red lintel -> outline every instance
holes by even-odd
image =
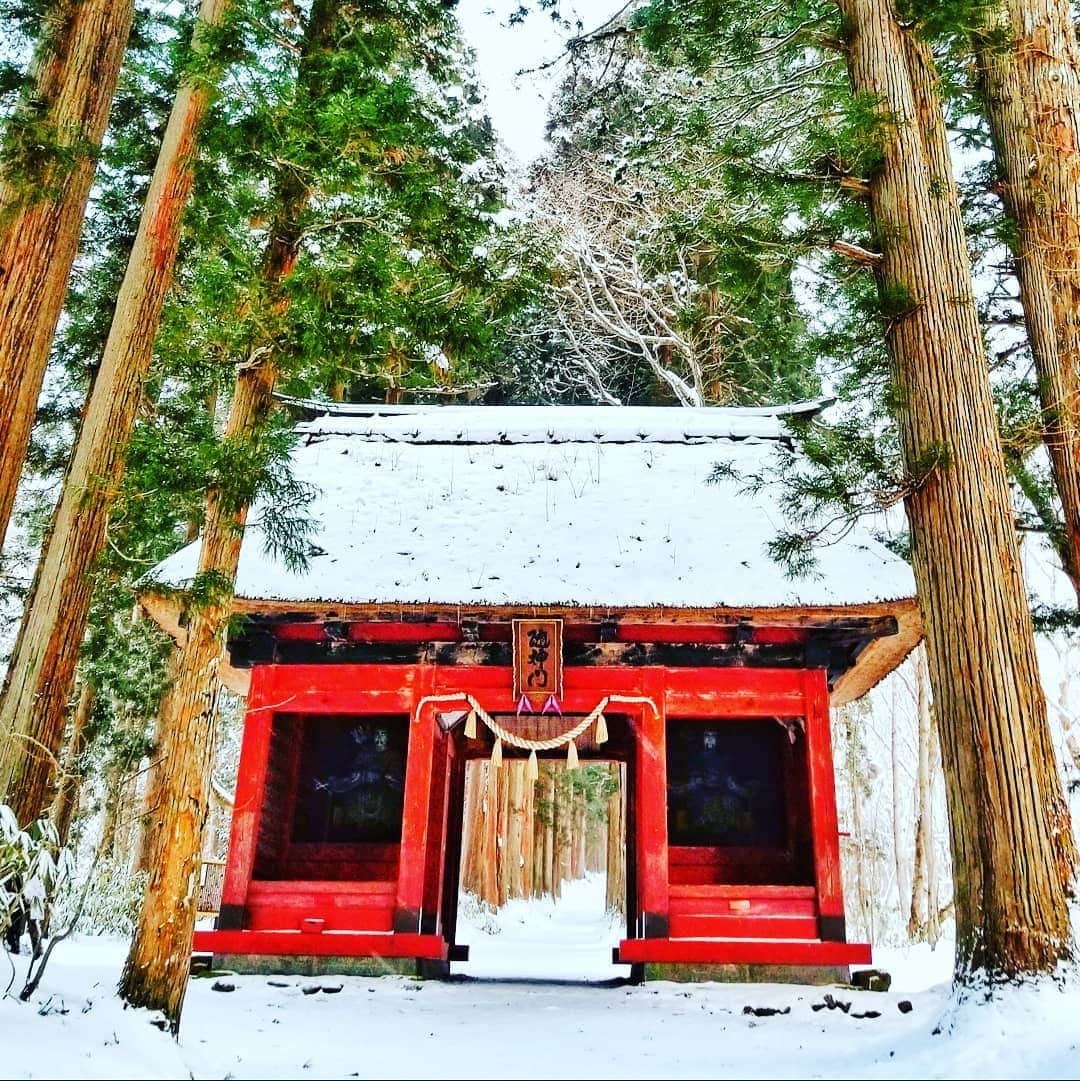
[[[284,713],[411,713],[414,703],[414,688],[421,665],[256,665],[252,672],[265,672],[267,710]]]
[[[712,717],[796,717],[804,715],[805,691],[801,669],[628,667],[615,665],[567,669],[563,712],[589,712],[601,698],[612,695],[651,696],[654,701],[670,715]],[[435,694],[469,691],[492,713],[513,708],[511,671],[507,666],[460,666],[437,668]],[[343,676],[341,681],[367,678],[360,666],[341,665],[340,669],[357,669],[354,675]],[[388,675],[396,666],[369,666],[384,672]],[[318,666],[294,666],[312,670],[313,675],[319,671]],[[611,706],[612,712],[619,711],[617,702]]]
[[[563,712],[590,711],[604,695],[663,696],[666,687],[667,713],[678,716],[803,716],[805,708],[803,673],[796,669],[627,667],[612,665],[567,670]],[[410,712],[420,696],[415,685],[425,665],[370,664],[296,665],[256,666],[265,673],[267,707],[282,712],[326,712],[331,713]],[[490,711],[497,712],[514,707],[510,666],[434,666],[434,694],[471,693]]]
[[[463,635],[460,625],[448,623],[410,624],[406,623],[354,623],[349,626],[349,637],[351,641],[366,642],[407,643],[421,643],[429,641],[462,641]]]

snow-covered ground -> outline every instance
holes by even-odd
[[[452,972],[473,978],[570,980],[576,982],[613,980],[627,977],[628,967],[612,964],[612,949],[626,935],[622,919],[604,919],[604,876],[592,875],[585,879],[564,883],[560,900],[512,900],[494,914],[486,913],[464,896],[459,917],[459,940],[470,945],[470,961],[452,964]]]
[[[126,947],[121,941],[88,938],[59,945],[39,992],[28,1005],[9,997],[0,1003],[0,1076],[16,1078],[421,1078],[1012,1077],[1080,1077],[1080,986],[1046,984],[1007,992],[990,1004],[971,1001],[958,1007],[948,990],[949,950],[879,951],[878,963],[894,973],[893,991],[879,994],[810,986],[649,983],[637,987],[584,982],[613,974],[605,960],[618,930],[602,914],[602,878],[571,886],[560,905],[514,903],[495,918],[473,916],[496,934],[470,927],[471,963],[460,967],[474,978],[444,984],[391,976],[376,978],[227,977],[233,992],[214,990],[214,978],[191,980],[179,1043],[157,1029],[144,1011],[124,1010],[114,994]],[[824,1006],[828,994],[851,1009]],[[746,1008],[786,1011],[757,1017]]]

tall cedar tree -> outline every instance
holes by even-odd
[[[78,652],[86,630],[93,581],[91,569],[104,544],[109,511],[116,498],[131,435],[140,410],[153,345],[178,248],[182,218],[193,184],[200,126],[210,99],[216,67],[212,54],[214,34],[228,7],[228,0],[203,0],[193,39],[189,69],[178,90],[168,122],[97,374],[27,603],[0,701],[0,794],[22,822],[33,822],[49,804],[68,700],[72,694]]]
[[[153,716],[163,679],[164,645],[148,621],[132,620],[134,579],[173,549],[191,515],[193,491],[201,491],[205,476],[198,447],[206,432],[206,374],[190,371],[190,357],[178,368],[171,353],[159,353],[145,399],[157,406],[136,428],[118,501],[109,516],[108,545],[96,564],[88,634],[83,646],[62,781],[52,813],[63,844],[77,816],[84,778],[102,769],[108,777],[130,777],[145,747],[145,719]],[[91,374],[98,365],[179,76],[176,52],[190,37],[195,10],[175,17],[138,6],[79,244],[76,266],[52,351],[52,376],[40,401],[26,468],[27,494],[40,493],[40,504],[61,483]],[[33,500],[29,500],[29,525],[39,520]],[[159,388],[165,380],[171,391],[163,396]],[[49,520],[41,505],[41,525]],[[213,370],[204,359],[200,369]]]
[[[1037,377],[1037,387],[1042,409],[1042,434],[1064,520],[1050,525],[1049,535],[1080,601],[1080,319],[1077,314],[1080,307],[1080,57],[1071,5],[1064,0],[994,0],[977,4],[972,15],[980,21],[972,37],[978,64],[980,93],[991,131],[1003,202],[1014,227],[1012,241],[1025,326]]]
[[[209,491],[197,574],[213,586],[204,604],[189,604],[184,638],[171,660],[169,686],[159,710],[158,729],[162,736],[155,785],[156,820],[161,826],[153,832],[149,877],[120,986],[120,995],[131,1004],[163,1011],[174,1032],[178,1031],[187,980],[198,898],[190,883],[198,879],[209,800],[222,635],[230,614],[232,593],[248,510],[247,501],[230,498],[229,491]],[[226,442],[256,441],[270,416],[278,373],[275,351],[262,342],[238,371],[225,436]],[[271,223],[262,273],[271,294],[295,265],[302,238],[298,220],[312,192],[292,168],[284,166],[279,175],[275,200],[278,210]],[[314,0],[301,45],[298,81],[309,99],[318,99],[316,80],[340,30],[338,0]],[[288,303],[283,295],[275,303]]]
[[[700,3],[692,19],[672,19],[673,4],[656,0],[644,18],[653,41],[686,33],[700,62],[712,62],[703,42],[722,55],[725,32],[740,44],[742,63],[760,50],[776,55],[778,39],[802,54],[798,62],[814,68],[823,46],[838,43],[850,80],[851,100],[832,115],[853,117],[864,131],[863,176],[839,150],[826,154],[821,174],[864,197],[878,254],[865,242],[855,250],[860,263],[874,268],[889,365],[889,397],[908,483],[905,501],[946,775],[955,876],[957,933],[956,978],[963,983],[983,972],[993,978],[1051,970],[1071,949],[1067,901],[1075,873],[1075,847],[1052,748],[1019,559],[1014,517],[997,427],[936,72],[918,23],[901,21],[889,0],[847,0],[801,4],[779,13],[786,26],[764,26],[760,12],[744,5]],[[813,118],[803,126],[828,129],[828,122]]]
[[[64,301],[99,152],[133,20],[134,0],[55,0],[42,10],[40,37],[24,91],[6,129],[0,154],[0,419],[0,544],[4,537],[12,511],[52,342]]]
[[[443,363],[481,349],[507,293],[488,245],[492,240],[490,187],[462,183],[461,173],[477,174],[490,133],[474,132],[456,103],[443,112],[430,89],[447,78],[453,84],[445,102],[456,100],[455,40],[444,4],[413,0],[350,3],[316,0],[295,49],[298,59],[294,91],[271,103],[272,126],[252,114],[243,124],[255,141],[249,152],[270,162],[268,214],[251,233],[266,237],[253,282],[244,281],[251,268],[242,240],[230,254],[208,253],[204,271],[217,294],[244,298],[214,331],[216,348],[229,339],[237,370],[227,425],[207,496],[197,572],[184,598],[184,636],[170,664],[170,685],[160,709],[151,872],[120,990],[127,1001],[163,1010],[175,1030],[180,1022],[195,913],[190,883],[197,874],[208,805],[218,671],[245,526],[262,474],[283,446],[274,443],[273,391],[283,376],[324,385],[336,377],[337,351],[356,367],[360,339],[390,332],[384,348],[401,353],[404,342],[444,342]],[[234,259],[234,281],[223,289],[223,269]],[[343,269],[354,259],[357,282]],[[404,308],[394,295],[413,298]]]
[[[891,308],[886,340],[899,399],[898,414],[902,454],[909,473],[921,479],[905,501],[912,538],[912,555],[923,618],[949,798],[957,927],[956,975],[962,982],[979,970],[1008,977],[1053,969],[1070,951],[1068,893],[1075,871],[1075,849],[1048,725],[1021,569],[1011,500],[985,365],[985,349],[975,306],[966,243],[932,56],[914,28],[902,25],[887,0],[839,0],[847,25],[847,62],[854,93],[875,101],[881,123],[881,168],[870,184],[870,210],[884,257],[877,272],[881,300]]]
[[[159,333],[142,416],[135,427],[117,500],[109,513],[108,542],[96,562],[88,631],[81,651],[77,690],[63,766],[63,779],[52,813],[62,837],[79,804],[83,778],[102,775],[106,816],[130,820],[136,812],[128,796],[150,743],[150,729],[164,686],[170,644],[150,621],[133,617],[136,581],[196,528],[206,477],[206,457],[213,444],[213,406],[224,371],[211,357],[175,348],[175,337]],[[134,29],[80,247],[79,273],[70,290],[52,361],[65,378],[50,380],[49,393],[40,404],[31,463],[36,473],[55,473],[58,449],[70,448],[57,434],[66,430],[70,406],[85,397],[78,392],[87,372],[98,363],[180,74],[175,51],[188,43],[196,11],[174,20],[154,12],[154,20]],[[188,213],[177,266],[180,272],[195,240]],[[163,314],[163,326],[171,324],[178,297],[174,288]],[[108,861],[100,867],[105,876],[114,872]],[[147,774],[153,776],[153,754]]]

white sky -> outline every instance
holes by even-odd
[[[497,132],[503,141],[522,163],[527,163],[544,150],[544,128],[548,100],[564,69],[561,64],[543,73],[517,76],[518,71],[536,66],[559,56],[567,33],[544,12],[533,12],[520,26],[507,26],[507,18],[519,5],[519,0],[460,0],[457,13],[465,38],[476,52],[478,72],[488,91],[488,108]],[[573,23],[579,20],[587,30],[600,25],[624,4],[625,0],[563,0],[563,14]]]

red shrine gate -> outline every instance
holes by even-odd
[[[252,526],[243,543],[233,608],[247,620],[230,642],[222,678],[249,701],[218,928],[196,934],[195,948],[242,962],[244,956],[417,958],[434,970],[466,955],[456,924],[466,760],[534,753],[614,759],[627,763],[627,931],[616,952],[621,962],[727,963],[838,966],[870,960],[869,946],[845,942],[828,706],[858,698],[900,663],[921,636],[910,568],[861,526],[846,530],[818,553],[818,573],[795,581],[771,560],[768,543],[790,521],[785,501],[770,486],[748,489],[744,479],[774,470],[776,450],[791,446],[787,420],[814,416],[826,402],[756,409],[338,406],[292,403],[306,415],[291,464],[296,478],[313,487],[311,556],[302,574],[278,566]],[[141,603],[176,638],[185,634],[178,599],[198,569],[194,544],[159,565]]]
[[[462,720],[472,705],[487,717],[510,714],[503,731],[516,724],[510,665],[344,664],[256,664],[252,671],[228,861],[217,930],[196,932],[195,949],[215,954],[417,958],[435,962],[467,959],[467,948],[455,939],[465,761],[491,754],[494,740],[483,724],[471,739]],[[560,713],[522,718],[534,735],[561,735],[602,705],[611,734],[602,748],[585,731],[581,754],[628,762],[627,935],[616,950],[616,961],[809,965],[869,963],[869,945],[846,943],[829,722],[829,693],[825,668],[614,666],[568,667]],[[384,800],[374,818],[351,829],[347,810],[333,811],[333,766],[368,800]],[[351,630],[349,637],[413,638],[432,632],[430,626],[386,623]],[[344,759],[363,743],[376,763],[368,782]],[[701,640],[710,628],[656,626],[651,636]],[[806,634],[774,626],[754,632],[760,642]],[[312,633],[322,625],[302,624],[277,629],[280,637]],[[741,787],[757,794],[725,803],[725,792]],[[710,830],[709,803],[720,806],[720,827]]]

